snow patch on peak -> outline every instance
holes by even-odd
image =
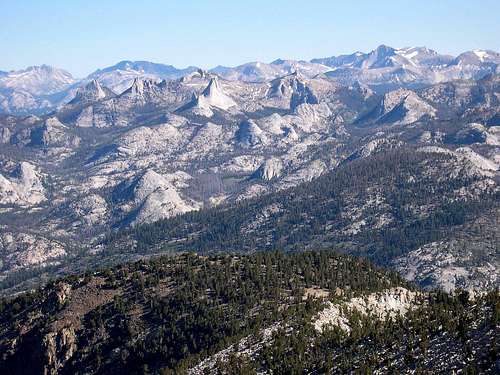
[[[472,51],[479,59],[482,62],[484,62],[489,55],[487,51],[477,49]]]

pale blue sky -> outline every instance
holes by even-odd
[[[379,0],[353,1],[315,0],[301,1],[288,0],[214,1],[88,0],[0,0],[0,70],[9,70],[45,63],[66,69],[76,76],[84,76],[98,68],[112,65],[121,60],[146,60],[170,64],[180,67],[195,65],[207,68],[220,64],[230,66],[257,60],[268,62],[278,58],[308,59],[358,51],[368,51],[382,43],[396,47],[424,45],[444,53],[457,54],[465,50],[477,48],[500,50],[500,0],[451,0],[389,1]]]

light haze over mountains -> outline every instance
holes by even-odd
[[[500,56],[497,52],[488,50],[475,50],[463,52],[457,56],[442,54],[424,47],[393,48],[385,45],[381,45],[369,53],[355,52],[353,54],[311,59],[311,61],[278,59],[270,63],[258,62],[250,62],[234,67],[217,66],[209,71],[231,81],[264,82],[295,72],[309,78],[323,74],[340,83],[348,85],[358,82],[369,86],[378,91],[382,91],[401,86],[415,87],[457,79],[476,79],[498,72]],[[120,94],[130,87],[134,79],[139,77],[157,80],[175,80],[200,69],[193,66],[180,69],[170,65],[145,61],[121,61],[115,65],[97,70],[82,79],[77,79],[65,70],[45,65],[29,67],[19,71],[3,72],[0,76],[0,111],[7,113],[46,113],[71,100],[78,89],[94,79],[116,94]]]

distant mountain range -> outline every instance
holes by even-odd
[[[294,72],[309,78],[324,74],[330,79],[345,85],[351,85],[358,82],[366,85],[379,92],[383,92],[396,88],[411,88],[458,79],[479,79],[489,74],[499,73],[500,54],[494,51],[480,50],[468,51],[456,56],[444,55],[424,47],[414,47],[398,49],[382,45],[368,53],[357,52],[352,54],[313,59],[309,61],[285,60],[279,59],[270,63],[252,62],[235,67],[218,66],[208,71],[228,80],[248,82],[266,82]],[[174,66],[143,61],[121,61],[115,65],[98,70],[83,79],[77,79],[64,70],[44,65],[31,67],[18,71],[0,72],[0,112],[14,114],[47,113],[72,100],[78,88],[94,80],[118,94],[129,88],[135,78],[148,78],[154,80],[174,80],[197,71],[199,68],[192,66],[180,70]]]
[[[499,260],[493,249],[498,240],[498,179],[500,175],[500,75],[490,73],[496,54],[476,51],[451,59],[423,49],[396,50],[384,46],[369,54],[327,59],[324,64],[341,65],[319,74],[304,67],[327,67],[322,64],[283,61],[251,66],[267,72],[264,80],[255,82],[255,69],[234,68],[232,75],[218,67],[218,73],[191,68],[183,71],[147,63],[126,63],[94,73],[91,78],[75,82],[67,73],[46,67],[28,69],[15,81],[26,90],[32,76],[34,94],[45,89],[66,100],[46,114],[0,115],[0,282],[0,289],[27,287],[19,282],[31,277],[34,269],[57,266],[58,272],[68,272],[68,267],[86,268],[104,248],[117,250],[120,261],[158,251],[253,251],[261,249],[333,248],[368,257],[382,265],[395,268],[408,278],[425,286],[480,288],[498,285]],[[465,66],[478,77],[427,84],[395,80],[409,60],[428,69],[465,73]],[[332,77],[341,70],[357,70],[359,77],[374,77],[373,72],[384,72],[374,83],[348,82]],[[103,251],[100,265],[113,261],[113,252]],[[105,240],[109,232],[119,240]],[[53,77],[56,82],[47,82],[41,77]],[[434,262],[446,253],[446,261]],[[292,189],[310,181],[306,188]],[[241,206],[252,199],[258,203]]]
[[[0,374],[218,373],[432,373],[497,374],[500,307],[500,81],[498,52],[475,50],[453,57],[418,47],[398,49],[382,46],[371,52],[303,61],[285,60],[203,70],[192,66],[185,69],[142,61],[125,61],[78,80],[61,69],[44,66],[0,74],[0,107],[0,139]]]

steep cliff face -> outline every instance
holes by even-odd
[[[42,349],[45,355],[46,364],[44,366],[43,373],[49,375],[54,375],[59,374],[61,369],[65,366],[75,353],[77,349],[75,331],[71,328],[64,328],[57,332],[52,332],[45,335],[42,341]]]

